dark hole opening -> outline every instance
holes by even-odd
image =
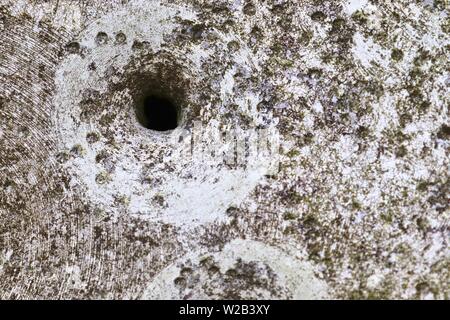
[[[159,131],[167,131],[175,129],[178,125],[179,121],[179,109],[171,100],[164,97],[159,96],[155,95],[149,95],[144,98],[140,106],[138,106],[137,113],[137,117],[139,122],[145,127],[152,130]]]

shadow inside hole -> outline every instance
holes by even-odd
[[[173,130],[179,125],[180,119],[180,109],[172,100],[165,97],[153,94],[151,94],[144,97],[136,109],[136,114],[138,122],[143,126],[148,129],[161,132]]]

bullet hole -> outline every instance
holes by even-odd
[[[89,132],[86,136],[86,141],[90,144],[92,144],[98,142],[100,139],[100,135],[96,132]]]
[[[121,75],[123,80],[114,85],[114,90],[122,90],[127,89],[131,98],[130,111],[131,120],[140,126],[155,132],[169,132],[176,128],[189,126],[199,116],[200,108],[197,104],[191,102],[191,92],[195,92],[191,87],[191,82],[185,75],[185,71],[182,66],[173,62],[171,56],[164,53],[158,54],[149,53],[141,60],[133,61],[129,66],[125,67],[125,73]]]
[[[230,52],[235,52],[239,50],[240,46],[238,42],[236,41],[230,41],[227,45],[228,50],[232,51]]]
[[[187,282],[185,278],[182,277],[178,277],[174,279],[174,284],[179,287],[185,287],[187,286]]]
[[[341,32],[345,27],[345,23],[346,23],[345,19],[341,18],[336,18],[332,23],[332,28],[330,32],[332,33]]]
[[[179,123],[180,110],[169,98],[151,93],[145,96],[142,102],[136,107],[136,115],[139,123],[146,128],[157,131],[167,131],[175,129]]]
[[[321,11],[317,11],[315,12],[311,15],[311,19],[314,21],[324,21],[326,19],[326,15],[322,12]]]
[[[149,42],[147,41],[141,41],[135,40],[132,45],[132,50],[140,50],[149,49],[151,46]]]
[[[206,26],[202,24],[197,24],[193,26],[192,26],[191,30],[192,36],[192,38],[194,41],[199,40],[202,38],[205,32]]]
[[[97,173],[95,180],[97,184],[102,185],[103,185],[111,181],[111,176],[106,172],[102,172],[98,174]]]
[[[96,62],[93,62],[88,65],[88,70],[91,71],[95,71],[97,68],[96,64],[94,63]]]
[[[143,43],[141,41],[135,40],[132,45],[132,50],[139,50],[143,48]]]
[[[213,274],[218,274],[220,271],[219,267],[218,267],[214,265],[212,266],[208,269],[208,274],[211,276],[215,275]]]
[[[153,204],[157,205],[161,207],[167,207],[166,204],[164,197],[160,195],[155,195],[152,199]]]
[[[448,125],[444,124],[443,124],[437,134],[437,137],[440,139],[444,140],[444,139],[448,140],[450,137],[450,127]]]
[[[394,48],[391,53],[391,57],[394,61],[398,62],[402,60],[403,60],[404,54],[402,50],[395,48]]]
[[[95,41],[97,44],[98,45],[104,45],[108,43],[108,35],[104,32],[99,32],[96,37],[95,40]]]
[[[245,5],[243,9],[244,14],[251,16],[255,15],[256,11],[256,10],[255,6],[251,3],[249,3]]]
[[[80,44],[77,42],[70,42],[70,43],[66,45],[66,51],[71,54],[76,54],[80,52]]]
[[[231,268],[227,270],[225,274],[227,275],[225,276],[232,277],[236,277],[237,275],[237,271],[235,269]]]
[[[115,40],[116,44],[124,44],[126,41],[126,36],[123,32],[119,32],[116,36]]]
[[[79,144],[78,144],[74,146],[73,146],[71,150],[70,149],[70,154],[75,157],[79,157],[83,155],[84,151],[83,147]]]

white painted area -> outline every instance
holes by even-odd
[[[368,0],[347,0],[344,4],[343,9],[346,14],[351,15],[357,11],[362,9],[368,4]]]
[[[82,59],[77,55],[69,55],[61,65],[56,76],[57,92],[55,103],[58,109],[53,120],[59,133],[61,150],[69,150],[75,145],[80,144],[85,152],[83,157],[72,159],[66,164],[78,181],[86,190],[86,196],[99,206],[108,208],[118,196],[128,198],[127,212],[140,218],[174,223],[187,229],[222,218],[230,205],[238,206],[271,168],[270,159],[258,157],[248,159],[249,167],[229,169],[208,158],[207,153],[211,150],[201,150],[193,157],[186,157],[185,153],[179,151],[178,137],[182,134],[181,129],[176,129],[168,136],[153,134],[146,129],[136,127],[138,135],[124,134],[118,125],[114,139],[124,142],[118,150],[104,145],[102,141],[91,146],[85,139],[86,135],[96,127],[96,123],[86,124],[73,121],[79,117],[79,104],[86,89],[94,89],[104,93],[107,89],[104,75],[112,65],[119,71],[127,65],[134,53],[131,46],[135,40],[147,42],[155,52],[160,49],[166,35],[177,26],[172,17],[176,16],[195,21],[197,15],[186,7],[160,5],[160,1],[154,0],[154,5],[148,5],[148,1],[133,1],[119,10],[109,13],[89,26],[79,37],[80,45],[86,50],[86,57]],[[248,49],[242,42],[240,51],[234,55],[234,65],[227,70],[219,84],[222,104],[236,103],[242,111],[257,121],[260,114],[255,110],[260,98],[251,92],[235,96],[234,91],[235,86],[234,75],[236,69],[251,74],[257,67]],[[200,73],[201,61],[212,53],[205,49],[180,57],[180,63],[189,63],[188,68],[193,74]],[[105,148],[112,151],[116,170],[107,174],[95,161],[96,154]],[[156,185],[145,185],[141,178],[145,165],[152,163],[156,165],[148,174],[153,180],[161,181]],[[114,45],[114,35],[121,31],[128,37],[125,45]],[[99,32],[105,32],[109,37],[108,43],[100,46],[94,41]],[[215,36],[223,38],[224,46],[231,39],[240,39],[236,36],[217,31]],[[99,185],[95,180],[99,174],[106,174],[109,182]],[[154,163],[151,155],[167,154],[161,163]],[[204,144],[216,148],[211,135],[207,133]],[[144,154],[149,160],[139,161],[134,157],[135,153]],[[97,67],[95,72],[88,72],[88,65],[94,61]],[[127,92],[117,93],[117,100],[127,96]],[[155,198],[164,199],[163,204],[154,202]],[[148,152],[140,148],[142,144],[147,146]],[[132,119],[126,125],[135,125]],[[178,53],[174,51],[174,60]],[[166,170],[169,165],[173,170]]]
[[[235,83],[234,78],[235,71],[234,68],[231,68],[226,71],[220,86],[221,88],[221,97],[222,105],[228,105],[229,101],[229,97],[233,92],[233,88]]]
[[[373,62],[380,66],[386,68],[389,63],[389,52],[374,42],[372,38],[365,38],[361,33],[357,32],[354,36],[353,40],[355,45],[352,49],[352,52],[355,58],[365,67],[371,67]]]
[[[239,258],[245,263],[252,262],[259,262],[271,268],[277,277],[276,285],[281,287],[289,293],[289,299],[326,299],[328,296],[328,289],[326,283],[316,277],[313,265],[305,259],[286,252],[276,247],[265,244],[261,242],[250,240],[236,239],[227,244],[219,253],[207,254],[217,261],[221,272],[225,273],[228,269],[232,268]],[[159,273],[151,282],[143,294],[142,299],[182,299],[179,290],[174,284],[174,279],[179,276],[182,263],[190,261],[196,266],[201,259],[205,257],[205,253],[198,252],[182,257],[176,262]],[[195,288],[189,293],[190,299],[212,299],[216,298],[208,295],[200,288]],[[274,299],[269,292],[265,290],[257,292],[266,299]],[[207,283],[208,275],[200,271],[200,283],[204,284]],[[255,292],[242,292],[243,295],[250,298],[255,296]]]
[[[323,107],[320,101],[316,101],[313,105],[312,107],[315,112],[318,113],[323,113]]]

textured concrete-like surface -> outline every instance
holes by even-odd
[[[391,298],[448,299],[449,263],[448,241],[449,213],[449,36],[448,1],[418,1],[220,0],[76,1],[0,0],[0,299],[49,298],[215,299],[228,298],[256,299]],[[248,156],[245,163],[225,164],[211,154],[228,150],[216,149],[215,128],[227,133],[238,126],[244,134],[260,128],[278,132],[280,157]],[[133,107],[150,85],[171,94],[183,110],[180,126],[170,133],[157,133],[140,126]],[[199,139],[190,135],[200,123],[205,133]]]

